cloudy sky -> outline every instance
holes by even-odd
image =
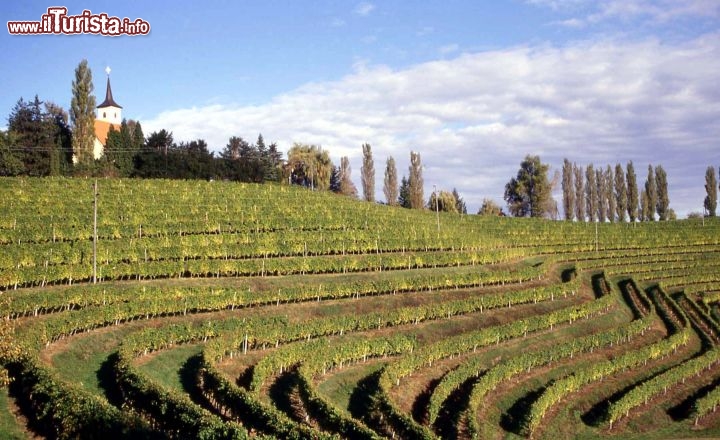
[[[173,132],[176,141],[203,138],[217,152],[235,135],[254,141],[259,133],[285,151],[295,142],[322,145],[336,162],[348,155],[358,187],[362,143],[371,143],[375,159],[378,198],[382,198],[382,174],[387,156],[395,156],[401,174],[406,173],[411,149],[421,153],[426,191],[457,188],[473,213],[485,197],[501,202],[504,187],[526,154],[536,154],[558,171],[564,157],[584,166],[634,162],[640,180],[644,182],[648,164],[662,164],[668,175],[671,205],[681,216],[702,209],[704,174],[707,165],[720,166],[720,0],[462,0],[316,1],[100,2],[64,2],[71,15],[87,10],[119,17],[142,18],[151,24],[150,35],[116,37],[65,35],[12,36],[6,31],[0,34],[0,47],[4,54],[0,99],[1,126],[18,98],[38,96],[68,108],[73,70],[84,57],[93,69],[97,96],[104,98],[105,67],[110,65],[114,96],[128,118],[141,121],[146,135],[163,128]],[[52,2],[3,2],[0,11],[3,20],[38,20]]]

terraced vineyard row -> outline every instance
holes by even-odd
[[[720,436],[716,414],[720,393],[717,256],[720,251],[720,223],[712,220],[600,225],[440,214],[418,212],[353,201],[333,195],[283,186],[207,182],[100,180],[97,254],[98,284],[92,284],[92,181],[76,179],[0,179],[0,362],[0,437],[95,438],[495,438],[515,435],[543,438],[633,436],[662,437]]]

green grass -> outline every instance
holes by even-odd
[[[28,434],[22,426],[18,424],[18,421],[11,411],[9,397],[7,393],[7,389],[0,389],[0,438],[7,440],[19,440],[28,438]]]
[[[203,346],[200,344],[188,344],[175,347],[171,349],[161,351],[152,355],[138,366],[138,370],[146,375],[154,381],[168,388],[180,391],[187,391],[188,380],[192,381],[193,379],[189,377],[185,368],[191,358],[199,354],[202,350]]]

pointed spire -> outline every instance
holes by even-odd
[[[109,74],[110,74],[110,68],[108,67],[106,68],[107,78],[106,95],[105,99],[101,104],[96,107],[99,108],[108,107],[112,107],[123,108],[115,102],[113,98],[112,93]]]

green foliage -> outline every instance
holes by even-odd
[[[616,203],[616,217],[619,222],[625,222],[625,215],[628,210],[628,200],[627,189],[624,170],[620,163],[617,163],[615,168],[614,185],[614,191]]]
[[[539,156],[526,156],[521,165],[516,177],[511,179],[506,185],[504,198],[508,204],[510,212],[513,216],[520,217],[545,217],[550,215],[552,199],[550,183],[547,175],[549,166],[541,163]]]
[[[458,202],[453,193],[446,191],[441,190],[436,195],[436,191],[432,193],[428,201],[426,206],[429,210],[434,211],[438,211],[454,213],[458,213]]]
[[[630,222],[634,222],[638,219],[639,199],[639,194],[638,190],[637,179],[632,161],[627,163],[627,171],[626,175],[627,185],[627,209]],[[639,219],[643,220],[641,216]]]
[[[348,196],[352,198],[357,198],[357,190],[351,178],[351,169],[348,158],[349,157],[345,156],[341,158],[341,164],[338,172],[339,182],[339,193],[343,195]]]
[[[94,88],[92,80],[92,73],[88,65],[87,60],[83,59],[79,64],[75,70],[75,75],[72,84],[72,96],[70,114],[70,119],[73,129],[72,144],[72,148],[78,162],[85,166],[89,166],[94,161],[93,152],[93,146],[95,138],[95,133],[94,126],[96,101],[93,92]]]
[[[394,159],[391,155],[387,160],[386,165],[383,190],[387,205],[396,206],[399,204],[399,194],[397,168]]]
[[[585,190],[583,170],[581,166],[577,166],[577,164],[573,164],[574,185],[575,197],[575,217],[578,221],[583,222],[586,220],[585,215]]]
[[[705,180],[705,184],[706,196],[704,200],[704,207],[709,217],[714,217],[716,216],[718,185],[716,178],[714,166],[709,166],[706,171]]]
[[[572,220],[575,213],[575,188],[573,184],[573,167],[569,160],[566,157],[563,162],[562,175],[563,210],[565,220]]]
[[[411,152],[409,170],[409,176],[407,181],[409,205],[410,209],[423,209],[424,205],[424,183],[422,173],[423,168],[419,152]],[[402,185],[400,193],[402,198]],[[402,202],[401,205],[405,206]]]
[[[657,197],[655,208],[660,221],[670,220],[669,205],[669,200],[667,176],[665,171],[661,165],[655,167],[655,173]]]
[[[366,143],[362,145],[363,155],[363,163],[361,169],[361,177],[363,192],[363,200],[371,202],[375,202],[375,172],[371,146]]]
[[[330,180],[332,169],[332,164],[327,151],[316,145],[307,145],[295,143],[288,153],[288,158],[283,173],[283,182],[286,179],[293,184],[300,185],[310,188],[316,188],[321,190],[325,190],[329,189]]]
[[[478,215],[485,216],[493,216],[495,217],[503,215],[502,208],[496,203],[491,199],[484,199],[482,204],[478,211]]]

